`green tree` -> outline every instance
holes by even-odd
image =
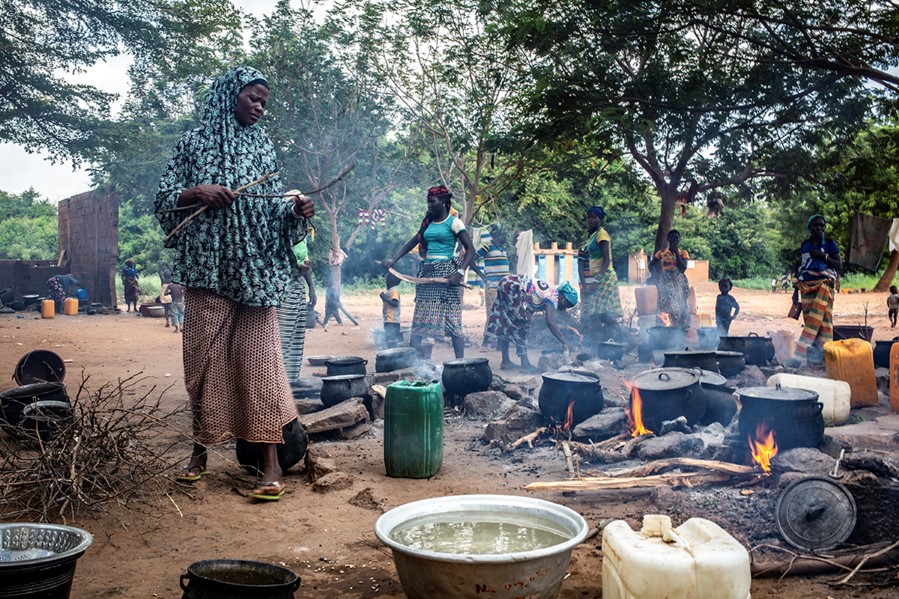
[[[10,194],[0,191],[0,257],[7,259],[34,260],[52,260],[57,258],[58,244],[57,207],[46,200],[40,198],[32,188],[20,194]]]
[[[77,73],[105,59],[126,53],[133,56],[132,75],[153,71],[176,72],[190,69],[207,58],[217,37],[230,36],[240,18],[228,0],[134,0],[112,3],[95,0],[74,3],[66,0],[16,0],[3,2],[0,23],[0,140],[22,145],[29,151],[46,150],[55,158],[67,157],[76,160],[92,157],[95,149],[105,144],[102,125],[109,117],[109,106],[114,97],[89,85],[69,83],[65,73]]]
[[[757,15],[736,9],[747,3],[616,1],[593,3],[539,0],[525,4],[500,0],[495,5],[503,16],[509,46],[526,48],[534,57],[530,71],[532,90],[524,99],[533,129],[546,140],[581,138],[603,140],[601,145],[619,144],[650,180],[661,202],[654,247],[661,248],[672,225],[677,201],[694,202],[701,194],[764,177],[790,177],[802,170],[810,148],[826,138],[843,137],[862,124],[870,99],[858,70],[839,70],[801,59],[813,49],[800,47],[796,39],[809,32],[800,23],[825,23],[829,41],[813,47],[819,50],[864,43],[868,36],[856,34],[852,26],[862,20],[876,34],[879,21],[835,8],[835,2],[794,3],[798,8],[788,14],[779,2],[752,3]],[[895,52],[891,49],[880,64],[888,64]],[[861,8],[862,2],[851,2],[852,8]],[[775,42],[788,39],[786,48]]]

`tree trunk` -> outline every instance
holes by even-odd
[[[340,294],[342,279],[342,260],[339,264],[331,266],[331,283]],[[340,250],[340,237],[335,216],[332,216],[331,221],[331,248],[339,252]]]
[[[897,272],[899,269],[899,251],[895,250],[890,251],[889,261],[886,270],[873,289],[876,292],[886,292],[892,284]]]
[[[677,190],[670,187],[668,189],[660,190],[661,200],[661,204],[658,229],[656,233],[654,253],[664,248],[667,243],[667,235],[673,227],[676,204]]]

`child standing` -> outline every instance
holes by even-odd
[[[126,261],[125,266],[121,272],[126,306],[128,312],[131,312],[132,304],[136,313],[138,310],[137,304],[139,293],[139,289],[138,285],[139,273],[133,260],[130,259]]]
[[[719,336],[726,336],[729,332],[729,327],[732,321],[738,314],[740,309],[738,304],[734,298],[729,294],[733,286],[729,278],[722,278],[719,282],[719,288],[720,294],[717,296],[715,314],[716,312],[716,323]]]
[[[891,324],[891,328],[895,328],[897,324],[897,316],[899,316],[899,289],[895,286],[890,286],[889,290],[890,294],[887,299],[888,314]]]
[[[400,282],[399,278],[389,272],[386,276],[386,291],[380,292],[380,297],[383,303],[383,325],[386,343],[389,348],[398,347],[402,345],[402,336],[400,330],[400,316],[401,312],[400,301],[400,297],[398,289]]]
[[[171,321],[174,328],[174,333],[179,333],[183,328],[184,306],[184,289],[182,285],[173,282],[168,284],[164,295],[171,297],[170,312]]]

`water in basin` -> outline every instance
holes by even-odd
[[[0,549],[0,563],[7,563],[38,559],[55,555],[57,552],[36,548],[31,549],[18,550]]]
[[[482,516],[474,515],[470,512],[458,512],[429,515],[411,519],[397,526],[389,534],[394,541],[415,549],[440,553],[475,555],[505,554],[531,551],[557,545],[571,539],[571,533],[562,526],[551,521],[520,514],[507,518],[495,513],[487,513]]]

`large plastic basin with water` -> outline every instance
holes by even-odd
[[[496,599],[519,597],[552,598],[558,595],[570,561],[572,549],[584,540],[588,532],[587,523],[579,514],[568,508],[548,501],[527,497],[500,495],[463,495],[431,498],[402,505],[385,513],[376,522],[375,533],[382,542],[391,548],[404,593],[411,599],[456,598],[484,595]],[[509,528],[497,536],[505,536],[518,525],[550,530],[552,535],[558,535],[558,543],[530,550],[525,548],[531,538],[529,529],[519,529],[522,539],[513,551],[470,553],[465,548],[435,551],[416,547],[417,542],[401,542],[394,537],[409,527],[450,525],[462,527],[448,540],[451,546],[456,539],[463,546],[475,535],[469,528],[476,521]]]

